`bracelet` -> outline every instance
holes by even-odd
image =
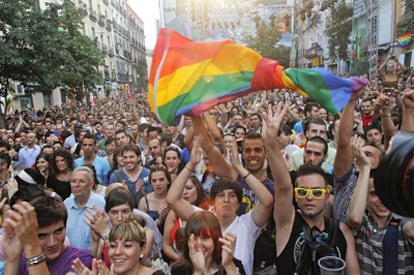
[[[44,253],[39,254],[38,256],[32,257],[26,260],[26,265],[27,267],[31,267],[43,262],[46,260],[46,257]]]
[[[250,175],[252,174],[249,172],[247,172],[249,173],[241,178],[244,180],[246,180],[246,178]]]
[[[391,115],[380,115],[383,117],[391,117]]]
[[[189,170],[187,171],[190,171],[192,174],[193,170],[186,166],[183,167]]]
[[[106,232],[106,233],[102,235],[101,239],[105,241],[109,240],[109,237],[110,231]]]

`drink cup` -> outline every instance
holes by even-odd
[[[338,257],[334,256],[327,256],[323,257],[318,260],[318,264],[320,268],[320,274],[323,275],[343,275],[345,274],[345,270],[346,264],[344,260]]]

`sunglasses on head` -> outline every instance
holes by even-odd
[[[297,187],[295,189],[294,187],[295,194],[297,198],[302,199],[306,198],[311,194],[313,199],[323,199],[328,191],[327,189],[319,188],[312,188],[314,189]]]

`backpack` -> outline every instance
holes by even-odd
[[[297,261],[295,274],[302,275],[316,275],[320,274],[319,266],[318,265],[318,261],[321,257],[328,256],[332,256],[341,257],[341,253],[336,243],[338,233],[339,229],[339,221],[331,218],[325,218],[325,225],[329,224],[328,225],[329,230],[327,232],[321,232],[317,227],[309,228],[306,222],[303,222],[303,232],[304,242]]]

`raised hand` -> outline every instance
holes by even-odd
[[[194,234],[191,234],[189,240],[188,239],[189,256],[195,272],[202,272],[206,271],[205,263],[205,259],[202,250],[201,245],[201,241],[199,236],[195,236]]]
[[[365,142],[366,141],[362,138],[356,135],[355,134],[352,138],[351,136],[351,142],[352,154],[361,165],[369,165],[370,163],[370,161],[366,155],[363,151],[363,146]]]
[[[94,258],[92,262],[92,270],[90,270],[83,264],[79,258],[78,258],[73,261],[72,267],[71,265],[73,272],[77,275],[112,275],[113,273],[107,268],[105,264],[102,260],[98,260]]]
[[[272,108],[269,104],[267,113],[263,112],[262,116],[263,118],[263,122],[262,137],[265,143],[274,142],[275,142],[278,136],[278,132],[281,124],[289,106],[288,105],[283,103],[284,102],[279,102],[274,110],[272,110]]]
[[[141,192],[142,188],[144,184],[144,183],[143,179],[137,179],[136,184],[135,182],[136,191],[137,193]]]
[[[414,109],[414,90],[412,89],[410,90],[408,90],[403,93],[402,100],[404,108],[409,109]]]
[[[190,167],[195,167],[201,160],[203,153],[203,149],[201,148],[201,144],[203,137],[199,136],[195,136],[193,142],[193,149],[192,147],[189,163]]]
[[[233,167],[237,168],[237,166],[241,166],[242,165],[240,161],[239,156],[237,144],[235,137],[232,137],[231,149],[229,151],[230,161],[233,166]]]
[[[109,230],[109,219],[104,211],[99,210],[94,204],[93,208],[95,209],[87,209],[87,213],[85,213],[85,217],[86,219],[84,221],[91,229],[94,232],[100,237],[106,232]],[[94,240],[97,241],[99,240]]]
[[[233,262],[233,258],[235,249],[236,239],[236,235],[232,233],[228,232],[227,231],[222,238],[219,238],[219,242],[222,243],[222,264],[224,267],[232,264]]]
[[[158,210],[160,217],[161,220],[164,221],[166,217],[170,210],[168,203],[165,202],[160,205],[159,204]]]

